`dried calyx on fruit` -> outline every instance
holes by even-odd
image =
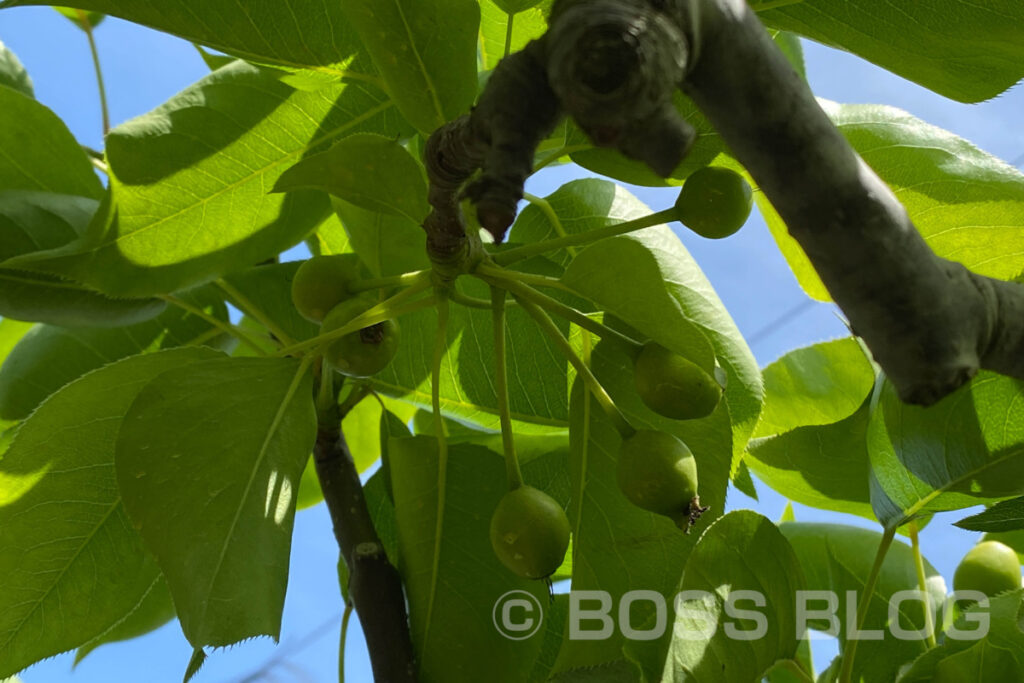
[[[654,430],[640,430],[623,440],[619,453],[617,476],[620,490],[633,504],[643,509],[669,517],[682,529],[687,532],[708,508],[700,505],[698,489],[697,463],[690,449],[678,438],[668,433]]]
[[[389,364],[397,352],[399,341],[399,327],[395,320],[389,319],[351,332],[329,343],[324,355],[331,366],[344,375],[352,377],[368,377],[381,371]],[[344,327],[375,304],[373,299],[366,297],[357,297],[342,302],[333,308],[324,319],[321,329],[321,335]]]

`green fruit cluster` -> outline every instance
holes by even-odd
[[[729,169],[717,167],[705,167],[695,172],[687,178],[675,204],[677,219],[696,233],[706,238],[719,239],[732,235],[744,225],[752,210],[753,202],[752,188],[741,175]]]
[[[296,272],[292,284],[291,292],[293,303],[300,314],[313,322],[320,323],[333,308],[351,296],[349,286],[360,278],[358,263],[350,254],[314,256],[303,263]]]
[[[557,501],[545,493],[533,487],[524,485],[509,491],[500,501],[492,516],[490,526],[490,540],[495,554],[506,567],[518,576],[530,579],[544,579],[553,574],[562,563],[569,544],[570,526],[564,511]]]
[[[377,374],[389,364],[397,352],[399,343],[399,329],[397,321],[390,319],[349,333],[331,342],[325,352],[325,357],[329,364],[342,374],[353,378],[364,378]],[[325,334],[344,327],[357,317],[371,308],[376,302],[371,298],[360,297],[341,302],[330,311],[325,318],[321,327],[321,334]]]
[[[358,261],[348,254],[312,257],[299,267],[292,282],[292,300],[297,310],[309,320],[321,323],[320,333],[324,334],[343,328],[377,303],[373,298],[365,296],[352,296],[352,285],[360,279]],[[344,375],[356,378],[365,378],[378,373],[389,364],[397,352],[399,341],[399,328],[397,322],[389,319],[351,332],[330,342],[323,355],[331,366]]]

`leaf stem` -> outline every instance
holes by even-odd
[[[338,678],[339,683],[344,683],[345,679],[345,653],[348,627],[353,608],[353,604],[351,600],[346,602],[341,624],[339,643]]]
[[[560,219],[547,199],[536,196],[529,193],[524,193],[524,198],[530,203],[536,206],[545,216],[559,238],[564,238],[568,236]],[[573,258],[576,254],[576,249],[570,246],[566,249]]]
[[[476,275],[491,284],[495,284],[511,292],[514,296],[527,299],[545,309],[562,317],[603,338],[617,343],[623,347],[633,356],[640,352],[642,345],[634,339],[591,318],[577,309],[562,303],[524,283],[517,281],[517,275],[501,269],[482,265],[477,270]]]
[[[434,303],[434,297],[430,296],[402,306],[398,305],[414,295],[423,291],[430,286],[429,281],[425,280],[408,287],[382,302],[368,309],[345,325],[335,330],[283,348],[273,354],[278,356],[293,355],[334,340],[361,329],[381,322],[387,319],[396,317],[422,309]]]
[[[896,526],[885,529],[876,554],[875,560],[865,584],[864,591],[859,602],[855,616],[856,629],[858,632],[863,628],[870,602],[877,584],[885,558],[896,534]],[[841,656],[842,661],[839,675],[837,679],[838,683],[850,683],[857,649],[858,639],[850,637],[848,633]]]
[[[676,220],[676,212],[673,207],[647,216],[600,228],[506,250],[497,251],[492,254],[493,261],[499,265],[506,266],[522,259],[559,249],[586,245],[597,241]]]
[[[240,291],[228,282],[222,278],[215,281],[218,287],[228,295],[236,306],[245,313],[256,320],[269,330],[283,345],[287,346],[295,344],[295,340],[273,321],[269,317],[266,313],[251,301]]]
[[[921,593],[925,622],[925,629],[928,635],[927,640],[929,648],[934,648],[937,644],[935,633],[935,626],[927,586],[927,580],[924,563],[919,540],[919,532],[917,520],[909,522],[908,528],[914,556],[919,589]]]
[[[433,612],[439,575],[440,546],[443,529],[447,474],[448,446],[440,400],[440,381],[441,367],[447,348],[447,331],[450,313],[450,308],[446,290],[437,286],[434,297],[437,311],[437,322],[434,341],[431,374],[431,398],[438,450],[437,503],[430,587],[425,622],[426,626],[422,642],[426,647]]]
[[[544,332],[549,336],[566,358],[574,367],[617,430],[624,439],[633,435],[635,430],[622,413],[589,368],[577,354],[562,333],[544,310],[528,299],[517,295],[513,292],[520,304],[535,320]]]
[[[507,13],[507,23],[504,50],[504,57],[508,57],[511,53],[514,25],[514,13]]]
[[[352,293],[356,293],[378,289],[410,286],[423,281],[428,281],[432,272],[429,268],[423,270],[413,271],[396,276],[377,278],[370,278],[354,282],[347,289]]]
[[[514,437],[510,413],[507,378],[506,349],[505,307],[507,295],[506,290],[491,285],[491,294],[494,343],[495,371],[495,383],[508,483],[511,491],[523,485],[523,478],[515,450]]]
[[[268,356],[267,352],[239,327],[228,322],[223,321],[208,313],[200,308],[172,295],[158,295],[163,300],[179,308],[208,322],[219,330],[236,338],[250,347],[260,356]]]
[[[101,108],[103,137],[106,137],[110,130],[110,120],[108,104],[104,81],[97,48],[92,26],[87,13],[80,9],[76,11],[84,31],[88,40],[93,63],[96,75]]]

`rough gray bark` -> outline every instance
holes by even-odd
[[[507,117],[526,116],[529,107],[571,114],[596,145],[616,148],[664,175],[673,170],[692,142],[692,131],[667,104],[677,86],[691,97],[775,206],[858,336],[862,337],[904,401],[929,406],[965,383],[982,367],[1024,380],[1024,286],[975,275],[959,264],[939,258],[925,242],[894,195],[846,142],[774,43],[745,0],[557,0],[547,35],[527,48],[534,61],[543,59],[548,79],[526,99],[487,88],[480,101],[489,101],[486,115],[500,99]],[[473,164],[484,169],[484,177],[500,172],[481,154]],[[513,216],[503,215],[491,231],[502,236]],[[508,184],[504,195],[519,199],[522,185]],[[519,184],[521,169],[506,178]],[[501,88],[508,88],[513,79],[504,78]],[[492,138],[475,138],[486,147]]]

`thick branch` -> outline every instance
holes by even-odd
[[[744,0],[690,0],[697,22],[683,28],[700,47],[683,85],[774,205],[857,333],[863,338],[905,402],[930,405],[986,368],[1024,379],[1024,289],[1019,285],[982,277],[955,263],[937,257],[919,233],[894,195],[849,145],[817,103],[807,84],[795,73]]]
[[[444,167],[461,170],[447,177],[432,171],[432,203],[457,215],[456,190],[482,164],[484,171],[475,194],[483,224],[500,238],[511,221],[540,131],[547,130],[561,108],[571,115],[596,145],[616,148],[664,175],[671,173],[688,148],[694,133],[670,103],[677,86],[689,94],[773,203],[858,335],[862,337],[904,401],[927,405],[954,391],[983,367],[1024,380],[1024,286],[983,277],[934,254],[892,192],[853,150],[817,103],[807,84],[796,74],[744,0],[556,0],[546,37],[501,63],[473,115],[452,125],[458,135],[442,130],[433,147]],[[538,101],[543,105],[532,128],[528,123]],[[434,202],[440,187],[447,193],[445,202]]]
[[[318,477],[332,520],[340,550],[349,570],[349,592],[364,632],[376,683],[416,683],[415,660],[408,626],[405,598],[399,573],[389,561],[372,522],[356,467],[343,435],[338,427],[341,417],[337,419],[322,420],[314,451],[314,460]]]

